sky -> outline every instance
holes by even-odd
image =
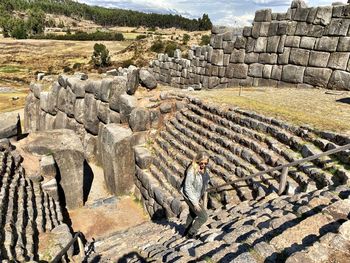
[[[167,13],[178,14],[190,18],[197,18],[201,17],[203,13],[207,13],[212,21],[214,25],[239,26],[243,26],[250,25],[254,17],[255,11],[262,9],[271,8],[273,12],[286,12],[292,1],[290,0],[241,0],[237,1],[231,0],[78,0],[78,2],[110,8],[116,8],[129,9],[144,12]],[[330,5],[334,1],[347,3],[347,0],[318,0],[307,0],[306,2],[309,7],[313,6]]]

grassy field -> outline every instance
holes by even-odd
[[[319,129],[336,131],[350,135],[350,92],[339,92],[321,89],[291,89],[261,88],[244,88],[240,97],[238,88],[231,88],[227,89],[194,92],[195,95],[206,101],[238,107],[250,110],[269,116],[274,117],[299,125],[309,125]]]
[[[0,112],[15,110],[24,106],[24,98],[28,91],[29,83],[34,80],[38,72],[43,72],[56,75],[62,73],[65,67],[71,68],[80,66],[82,70],[89,65],[95,41],[66,41],[44,40],[21,40],[5,39],[1,38],[0,43]],[[129,45],[131,41],[116,42],[112,41],[100,42],[98,43],[104,43],[109,50],[113,62],[120,57],[117,53]],[[1,92],[1,87],[10,88],[14,91],[9,93],[5,93]],[[12,100],[12,97],[19,97],[19,100]]]

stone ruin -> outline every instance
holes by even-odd
[[[134,228],[101,238],[95,242],[95,254],[89,255],[88,262],[115,262],[121,259],[127,262],[195,262],[199,261],[234,262],[347,262],[350,248],[350,168],[350,151],[346,150],[292,167],[288,170],[287,187],[281,196],[277,195],[281,173],[277,171],[224,187],[220,192],[209,196],[209,219],[200,231],[198,240],[188,240],[181,236],[188,209],[178,189],[185,170],[197,152],[204,149],[211,155],[209,169],[214,186],[345,145],[350,143],[350,136],[315,129],[308,126],[298,126],[253,112],[231,106],[221,106],[203,101],[182,91],[165,91],[156,96],[138,97],[136,91],[140,77],[145,84],[144,73],[154,89],[151,75],[133,68],[110,72],[105,78],[91,79],[84,75],[66,76],[62,74],[47,92],[39,83],[33,83],[26,101],[24,129],[29,135],[13,145],[6,139],[0,140],[0,189],[1,215],[0,249],[2,262],[43,260],[38,251],[41,237],[47,235],[56,242],[49,248],[53,256],[70,241],[72,229],[67,225],[68,209],[84,206],[84,167],[91,161],[103,166],[105,182],[109,192],[118,195],[133,193],[142,203],[152,220]],[[164,83],[189,85],[211,83],[211,77],[189,72],[205,53],[192,60],[175,58],[159,64],[161,74],[154,76]],[[307,19],[314,11],[314,24],[303,22],[315,28],[328,26],[315,22],[319,12],[330,10],[348,10],[346,5],[308,9],[303,7],[294,8],[294,3],[287,13],[294,18],[305,12]],[[276,21],[281,15],[274,15],[265,10],[257,13],[252,31],[257,25],[260,33],[264,25],[281,24],[285,19]],[[179,77],[190,83],[177,83],[172,76],[178,71],[170,68],[185,62],[190,64],[187,77]],[[236,63],[230,65],[245,65],[249,75],[250,67],[270,66],[259,61],[261,52],[255,64]],[[248,76],[245,80],[260,84],[272,80]],[[330,67],[330,79],[340,72],[349,73]],[[222,38],[225,43],[224,35],[213,33],[213,43]],[[288,65],[273,65],[281,68],[282,77]],[[29,169],[26,159],[38,164]],[[243,84],[231,78],[226,84]],[[271,22],[260,21],[270,14]],[[150,70],[156,72],[156,60]],[[291,54],[301,50],[289,48]],[[250,38],[237,36],[237,40]],[[223,49],[213,49],[220,54]],[[291,67],[304,68],[300,64]],[[330,17],[329,26],[335,19]],[[296,35],[296,39],[304,39]]]
[[[213,27],[210,44],[206,46],[193,46],[188,52],[188,56],[183,59],[180,50],[176,51],[173,58],[163,54],[159,54],[157,59],[151,62],[151,67],[157,80],[175,87],[185,88],[191,86],[197,89],[206,88],[218,88],[236,86],[301,87],[299,88],[316,87],[344,90],[350,90],[350,65],[349,61],[350,49],[350,6],[345,4],[330,6],[308,8],[304,2],[294,1],[286,13],[272,13],[270,9],[257,11],[252,25],[241,29],[220,27]]]

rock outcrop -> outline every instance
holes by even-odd
[[[0,114],[0,139],[10,138],[21,134],[21,130],[20,117],[18,114],[10,112],[11,113],[4,113]]]

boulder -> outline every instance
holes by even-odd
[[[84,98],[85,94],[85,87],[87,82],[80,79],[81,78],[75,77],[69,77],[71,78],[67,78],[67,86],[71,88],[72,92],[75,94],[76,98]]]
[[[137,98],[133,96],[131,96],[127,94],[124,94],[119,97],[120,104],[119,106],[120,110],[120,114],[121,122],[124,123],[128,122],[130,115],[131,111],[137,106]]]
[[[30,132],[37,131],[39,128],[39,120],[40,104],[40,100],[36,98],[32,92],[26,97],[26,99],[24,111],[24,128],[25,132]]]
[[[142,85],[149,89],[153,89],[157,87],[157,81],[155,77],[149,71],[145,69],[141,69],[139,72],[139,76],[141,85]]]
[[[111,109],[118,112],[120,111],[120,97],[121,95],[126,93],[127,89],[127,84],[126,86],[127,81],[126,77],[120,76],[114,78],[113,85],[112,85],[110,90],[109,105],[110,109]]]
[[[149,129],[150,127],[150,112],[144,108],[136,108],[131,111],[129,121],[129,125],[133,132],[144,131]]]
[[[147,169],[151,166],[153,158],[151,152],[146,148],[142,146],[135,146],[134,148],[135,154],[135,158],[137,166],[142,169]]]
[[[60,179],[58,177],[58,182],[62,188],[67,208],[70,209],[78,208],[83,206],[83,181],[84,151],[83,146],[78,136],[72,130],[62,129],[56,129],[58,130],[32,133],[24,140],[28,140],[24,144],[27,151],[41,155],[52,155],[59,169]]]
[[[136,91],[139,84],[139,69],[132,69],[128,72],[127,77],[127,94],[131,95],[135,94]]]
[[[131,129],[123,127],[117,124],[108,124],[102,128],[98,136],[98,143],[101,150],[100,157],[103,167],[105,180],[108,191],[117,195],[127,194],[132,188],[134,183],[135,167],[134,151],[132,148],[132,133]]]
[[[21,130],[20,117],[17,113],[13,112],[8,112],[10,113],[4,113],[0,114],[0,124],[1,122],[0,130],[0,139],[8,138],[20,135],[21,134]]]
[[[98,113],[97,108],[97,103],[95,99],[93,94],[86,94],[84,101],[84,125],[87,130],[93,134],[96,135],[98,134],[98,130],[99,120],[97,116]]]
[[[350,90],[350,73],[348,72],[343,71],[339,70],[335,70],[332,74],[332,75],[328,84],[328,88],[342,90]]]

